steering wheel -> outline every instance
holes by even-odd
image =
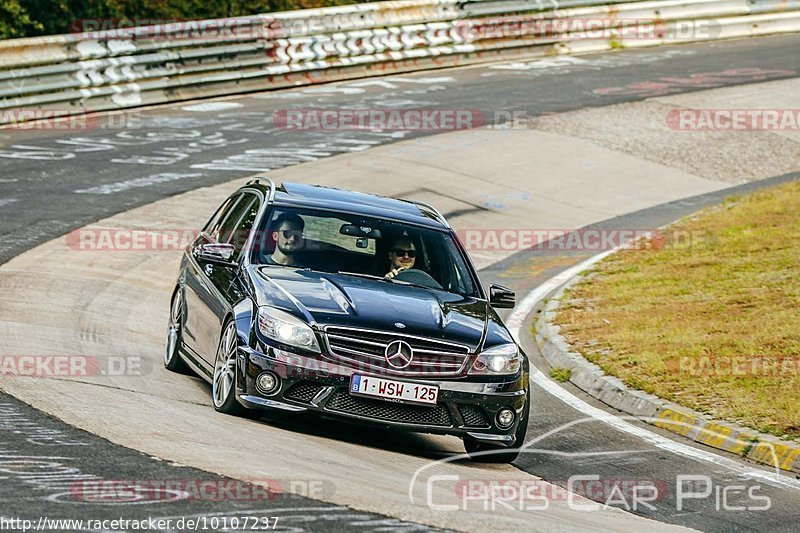
[[[442,290],[442,286],[432,277],[425,271],[418,269],[407,269],[409,270],[404,270],[395,275],[393,279],[398,281],[411,283],[416,285],[420,285],[428,288]]]

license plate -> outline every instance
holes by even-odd
[[[351,378],[350,389],[350,394],[380,398],[389,401],[430,405],[437,404],[439,386],[385,379],[372,376],[353,374]]]

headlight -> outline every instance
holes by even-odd
[[[508,344],[499,345],[484,351],[480,354],[473,364],[470,374],[492,374],[497,375],[510,374],[514,374],[520,370],[522,361],[522,357],[516,345],[512,343]]]
[[[320,352],[316,336],[311,328],[302,321],[290,314],[271,307],[260,307],[258,313],[258,327],[262,334],[271,339],[281,343],[311,351]]]

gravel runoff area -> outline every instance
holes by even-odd
[[[780,81],[761,83],[669,96],[652,97],[641,101],[545,116],[531,120],[527,127],[587,140],[600,146],[658,163],[703,178],[734,184],[785,174],[800,169],[800,128],[757,130],[732,129],[721,131],[699,131],[690,129],[692,124],[703,124],[698,120],[682,125],[673,119],[677,110],[795,110],[800,109],[800,78]]]
[[[697,214],[667,228],[651,242],[610,256],[565,295],[556,320],[569,343],[588,359],[629,385],[717,418],[735,422],[787,439],[797,440],[800,433],[800,328],[795,311],[800,307],[800,260],[800,182],[793,182],[745,196],[729,198],[723,205]]]

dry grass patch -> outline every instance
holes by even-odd
[[[667,245],[657,250],[631,250],[613,254],[567,293],[556,320],[562,327],[562,334],[586,357],[631,386],[714,416],[787,438],[800,437],[800,183],[792,183],[742,197],[728,199],[724,204],[678,223],[665,232]]]

